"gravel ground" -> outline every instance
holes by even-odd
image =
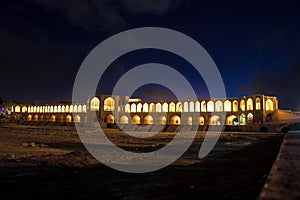
[[[158,171],[144,174],[130,174],[116,171],[103,165],[87,152],[80,140],[74,127],[40,127],[24,126],[8,123],[1,123],[0,128],[0,195],[2,199],[38,198],[49,199],[65,198],[88,199],[256,199],[262,187],[276,157],[283,138],[283,134],[273,133],[223,133],[213,151],[202,160],[197,157],[205,132],[199,132],[189,150],[178,160],[171,165]],[[148,152],[162,147],[173,139],[174,133],[161,133],[146,139],[137,139],[116,130],[106,128],[105,132],[112,142],[124,149],[134,152]],[[93,134],[92,128],[89,132]]]

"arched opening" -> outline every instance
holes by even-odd
[[[27,107],[25,106],[22,107],[22,112],[25,113],[23,112],[27,112]]]
[[[259,97],[257,97],[255,101],[256,103],[256,110],[261,110],[261,101]]]
[[[81,113],[82,113],[82,105],[78,105],[78,112]]]
[[[168,112],[168,103],[164,102],[166,103],[163,103],[162,112]]]
[[[196,101],[195,106],[195,112],[200,112],[200,102],[198,101]]]
[[[161,112],[161,105],[162,104],[158,103],[156,105],[156,112]]]
[[[214,102],[213,101],[209,101],[207,104],[207,112],[214,112]]]
[[[170,123],[171,124],[176,125],[180,125],[181,121],[180,117],[176,115],[175,115],[173,116],[172,117]]]
[[[56,105],[55,104],[53,112],[56,113],[57,113],[57,109],[58,110]],[[34,112],[36,112],[36,107],[34,107]]]
[[[246,118],[244,114],[241,114],[240,117],[239,124],[242,125],[246,125]]]
[[[144,124],[153,124],[153,117],[149,115],[147,115],[144,119]]]
[[[81,117],[78,115],[77,114],[74,118],[74,122],[80,122],[81,121]]]
[[[247,122],[248,124],[252,124],[253,122],[253,114],[251,113],[250,112],[247,116]]]
[[[136,105],[137,104],[133,103],[131,105],[131,112],[135,113],[136,111]]]
[[[90,102],[90,111],[99,111],[100,105],[100,101],[97,97],[93,97]]]
[[[73,112],[76,113],[78,112],[78,107],[79,106],[75,105],[73,107]]]
[[[61,113],[62,112],[61,105],[59,105],[58,108],[58,113]]]
[[[143,108],[143,112],[147,112],[145,113],[149,112],[149,108],[148,110],[149,106],[148,103],[144,103]]]
[[[231,112],[231,102],[228,100],[227,99],[224,103],[224,111],[227,112]]]
[[[125,106],[125,111],[126,113],[130,113],[130,104],[128,102]]]
[[[110,114],[108,116],[107,114],[105,121],[106,123],[110,123],[113,124],[114,122],[114,116]]]
[[[176,112],[182,112],[182,103],[180,102],[179,101],[176,105]]]
[[[206,112],[207,111],[206,107],[206,103],[207,102],[203,101],[201,103],[201,112]]]
[[[104,111],[114,111],[115,102],[113,98],[111,97],[109,97],[105,99],[104,102]]]
[[[266,102],[266,111],[274,111],[273,102],[271,99],[268,99]]]
[[[209,125],[221,125],[220,118],[220,117],[216,115],[212,115],[214,116],[211,116],[209,121]]]
[[[149,112],[155,112],[155,107],[154,103],[150,103],[149,110]]]
[[[243,111],[245,111],[246,106],[245,105],[245,100],[243,98],[240,102],[240,109]]]
[[[239,125],[238,118],[238,117],[234,115],[231,115],[227,117],[226,121],[226,125]]]
[[[159,117],[158,122],[159,120],[159,124],[166,124],[166,117],[164,116],[160,116],[162,117]]]
[[[200,116],[199,119],[199,123],[200,125],[204,125],[205,124],[205,120],[203,116]]]
[[[55,115],[51,115],[50,120],[51,122],[55,122],[56,120],[56,119]]]
[[[34,114],[34,119],[32,120],[37,121],[39,120],[39,116],[36,114],[35,116]]]
[[[235,100],[233,102],[233,112],[238,112],[238,102],[239,101]]]
[[[82,108],[82,112],[86,113],[87,112],[86,105],[83,105]]]
[[[223,105],[222,101],[218,100],[215,104],[215,111],[218,112],[223,112]]]
[[[35,105],[34,107],[34,113],[38,112],[37,111],[37,107]],[[56,108],[56,113],[57,111],[57,106]]]
[[[64,122],[64,117],[61,115],[58,116],[58,121],[60,122]]]
[[[65,112],[68,112],[66,113],[70,112],[69,105],[66,105],[65,110]]]
[[[248,98],[247,103],[247,110],[253,110],[253,102],[252,98]]]
[[[139,103],[137,105],[137,112],[142,112],[142,105],[143,104]]]
[[[32,115],[31,114],[27,116],[27,121],[32,121]]]
[[[138,115],[136,115],[132,117],[132,123],[135,124],[140,124],[141,123],[140,118]]]
[[[173,102],[171,102],[169,106],[169,112],[175,112],[176,111],[175,107],[175,103]]]
[[[128,124],[128,117],[124,115],[120,118],[120,123],[123,124]]]
[[[74,107],[75,106],[71,105],[70,106],[69,112],[72,113],[73,113],[74,109]]]
[[[192,101],[191,100],[189,107],[189,111],[191,112],[195,112],[194,106],[194,102]]]
[[[187,123],[188,125],[192,125],[193,123],[193,118],[190,116],[188,116],[187,119]]]
[[[184,102],[184,105],[183,112],[188,112],[189,110],[188,106],[189,108],[188,103],[189,102]]]
[[[65,119],[65,122],[72,122],[72,116],[71,115],[67,115]]]

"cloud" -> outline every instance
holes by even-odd
[[[278,69],[269,69],[262,72],[257,76],[253,79],[250,82],[245,88],[247,88],[245,92],[250,94],[253,93],[260,93],[277,96],[279,100],[279,108],[285,109],[300,110],[300,92],[299,94],[300,86],[300,59],[290,64],[290,68],[289,66],[287,70],[286,67],[282,67],[282,73],[278,72]],[[274,76],[274,74],[279,74],[281,75]]]
[[[65,0],[61,1],[45,0],[26,0],[33,2],[48,11],[58,12],[64,15],[69,22],[87,30],[98,30],[111,32],[118,31],[122,29],[127,26],[124,14],[149,14],[161,15],[172,9],[176,7],[180,4],[180,0],[109,0]]]

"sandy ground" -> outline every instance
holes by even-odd
[[[213,151],[201,161],[197,156],[205,133],[199,132],[189,150],[178,160],[171,165],[161,170],[144,174],[129,174],[111,169],[103,165],[86,151],[73,127],[37,127],[23,126],[14,124],[2,123],[0,127],[0,195],[2,199],[38,198],[49,199],[65,198],[88,199],[256,199],[276,157],[283,138],[283,134],[259,133],[223,133]],[[168,133],[158,134],[152,138],[142,139],[136,139],[117,130],[107,129],[105,131],[110,140],[120,147],[129,151],[138,152],[148,152],[163,146],[173,139],[174,134]]]

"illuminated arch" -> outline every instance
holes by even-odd
[[[66,105],[65,110],[66,113],[70,112],[70,108],[69,105]]]
[[[58,108],[57,112],[60,113],[62,112],[61,105],[59,105]]]
[[[82,108],[82,112],[86,113],[87,112],[86,105],[83,105]]]
[[[149,115],[147,115],[144,119],[144,124],[153,124],[153,117]]]
[[[190,116],[188,116],[187,119],[187,123],[188,125],[192,125],[193,123],[193,118]]]
[[[198,101],[196,101],[195,106],[195,112],[200,112],[200,102]]]
[[[174,102],[171,102],[169,106],[169,112],[175,112],[176,110],[176,108],[174,107],[176,107]]]
[[[176,112],[182,112],[182,103],[180,102],[179,101],[176,105]]]
[[[81,117],[78,115],[77,114],[74,118],[74,122],[80,122],[81,121]]]
[[[252,124],[253,122],[253,114],[251,113],[250,112],[247,116],[247,122],[248,124]]]
[[[231,115],[227,117],[226,120],[226,125],[238,125],[239,124],[238,117],[235,115]]]
[[[161,105],[162,104],[158,103],[156,105],[156,112],[161,112]]]
[[[265,102],[266,107],[266,111],[274,111],[274,107],[273,102],[271,99],[266,100],[266,104]]]
[[[202,101],[201,104],[201,112],[206,112],[207,110],[206,102],[204,101]]]
[[[233,112],[238,112],[239,108],[238,107],[238,102],[239,101],[235,100],[233,102]]]
[[[55,122],[56,120],[56,116],[55,115],[51,115],[50,120],[51,122]]]
[[[54,107],[52,105],[50,108],[50,112],[53,113],[54,111]]]
[[[132,120],[133,124],[140,124],[141,122],[140,116],[136,115],[132,117]]]
[[[90,111],[99,111],[100,106],[100,102],[99,98],[95,97],[93,97],[90,101]]]
[[[218,112],[223,112],[223,102],[219,100],[215,103],[215,111]]]
[[[38,105],[36,108],[36,112],[39,113],[40,111],[40,107]]]
[[[149,110],[149,112],[155,112],[155,107],[154,103],[150,103]]]
[[[35,113],[33,120],[34,121],[38,121],[39,120],[39,116],[36,114]]]
[[[78,112],[78,105],[74,105],[73,108],[73,112],[76,113]]]
[[[246,101],[247,107],[248,112],[249,110],[253,110],[253,102],[252,98],[248,98],[247,103]]]
[[[115,100],[111,97],[109,97],[105,99],[104,102],[104,111],[114,111],[115,104]]]
[[[125,111],[126,113],[130,113],[130,104],[128,102],[125,106]]]
[[[211,116],[209,121],[209,125],[221,125],[220,118],[220,117],[216,115],[212,115],[214,116]]]
[[[199,119],[199,123],[200,125],[204,125],[205,124],[205,120],[203,116],[200,116]]]
[[[128,117],[125,115],[123,115],[120,119],[120,123],[123,124],[128,124]]]
[[[214,112],[214,102],[213,101],[209,101],[207,104],[207,112]]]
[[[227,112],[231,112],[231,101],[227,100],[224,102],[224,111]]]
[[[193,105],[195,105],[193,101],[191,101],[189,105],[189,111],[191,112],[195,112],[195,106]]]
[[[244,114],[241,114],[240,117],[239,124],[242,125],[246,125],[246,118]]]
[[[257,97],[255,101],[256,103],[256,110],[261,110],[261,101],[259,97]]]
[[[131,112],[135,113],[136,111],[136,105],[137,104],[133,103],[131,105]]]
[[[245,105],[245,100],[243,98],[240,102],[240,107],[241,111],[245,111],[246,106]]]
[[[180,125],[181,121],[180,117],[178,115],[174,115],[174,117],[173,115],[170,121],[170,124],[176,125]]]
[[[106,121],[104,122],[109,123],[114,123],[115,121],[114,116],[110,114],[106,116]]]
[[[82,105],[78,105],[78,112],[81,113],[82,113]]]
[[[74,107],[75,106],[71,105],[70,106],[69,112],[72,113],[74,112]]]
[[[166,103],[163,103],[162,110],[162,112],[168,112],[168,103],[164,102]]]
[[[166,117],[164,116],[160,116],[162,117],[159,117],[158,122],[159,120],[159,124],[166,124]]]
[[[25,113],[23,112],[27,112],[27,107],[25,106],[22,107],[22,112]]]
[[[57,110],[58,110],[56,105],[54,106],[54,110],[53,111],[54,111],[54,113],[57,113]],[[36,107],[34,107],[34,110],[36,110]],[[35,111],[34,112],[35,112]]]
[[[65,119],[65,122],[72,122],[72,116],[71,115],[67,115]]]
[[[188,106],[189,108],[188,103],[188,102],[185,101],[183,107],[183,112],[188,112],[189,110]]]
[[[148,103],[144,103],[143,106],[143,112],[147,112],[145,113],[149,112],[149,107]]]
[[[65,110],[65,108],[64,104],[61,108],[61,110],[64,114]]]
[[[32,121],[32,115],[30,113],[27,117],[27,121]]]
[[[137,112],[142,112],[142,105],[143,104],[139,103],[137,105]]]

